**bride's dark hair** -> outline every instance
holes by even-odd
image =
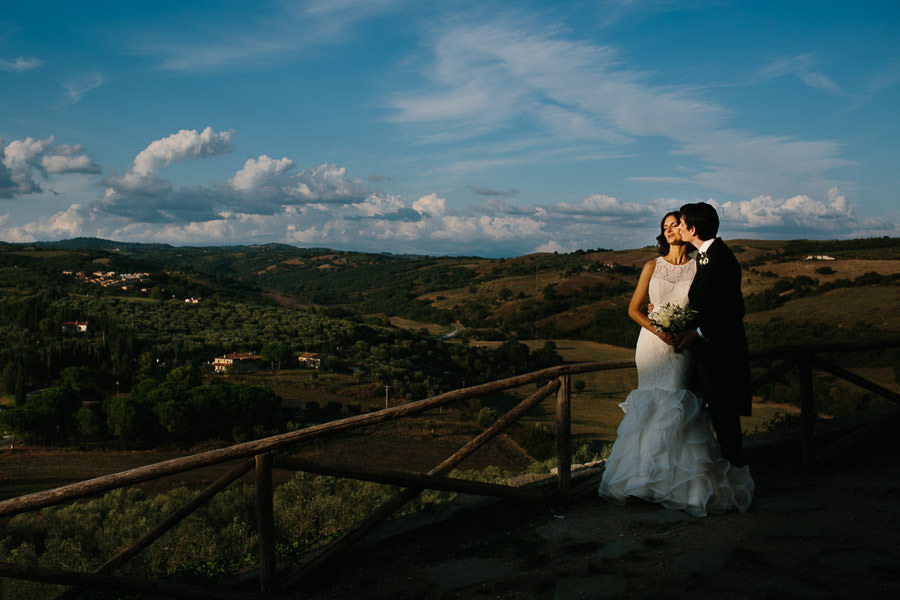
[[[660,234],[656,237],[657,243],[657,249],[660,256],[664,256],[668,254],[670,246],[664,235],[664,228],[665,222],[670,216],[674,217],[676,221],[680,221],[681,214],[678,210],[668,212],[664,215],[660,223]]]

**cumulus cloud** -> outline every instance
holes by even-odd
[[[85,224],[88,215],[82,205],[74,204],[67,209],[58,212],[45,219],[28,223],[19,227],[4,228],[4,222],[0,218],[0,235],[12,242],[27,242],[51,239],[63,239],[81,236],[86,233]]]
[[[437,196],[436,194],[429,194],[418,199],[412,203],[412,209],[421,214],[433,217],[440,217],[446,213],[446,200]]]
[[[271,188],[274,183],[285,179],[285,175],[295,168],[294,162],[286,158],[274,159],[262,154],[258,159],[248,159],[243,166],[228,182],[237,191],[258,191],[262,189]]]
[[[94,161],[91,157],[86,154],[86,149],[80,145],[64,145],[56,146],[54,154],[44,154],[41,158],[41,166],[49,173],[53,174],[76,173],[100,173],[101,169]]]
[[[648,215],[648,207],[630,203],[624,203],[614,197],[603,194],[594,194],[584,198],[576,204],[562,203],[545,209],[569,216],[574,215],[580,215],[586,217],[617,217],[621,218]]]
[[[306,169],[298,169],[293,160],[286,157],[274,158],[264,155],[249,159],[226,181],[209,186],[175,187],[159,173],[162,168],[179,161],[214,157],[234,151],[231,142],[233,131],[216,132],[208,127],[202,131],[185,130],[153,142],[136,156],[130,169],[123,176],[108,178],[106,194],[99,206],[107,213],[149,222],[172,223],[193,219],[207,219],[220,214],[275,214],[290,206],[321,203],[352,204],[365,200],[367,192],[358,178],[350,177],[345,167],[325,163]]]
[[[656,198],[639,203],[599,192],[568,201],[512,204],[502,193],[482,187],[485,203],[460,209],[451,207],[445,197],[434,192],[410,198],[368,189],[342,165],[324,163],[301,169],[288,157],[274,158],[264,154],[247,160],[230,178],[206,185],[178,187],[160,176],[161,169],[178,161],[215,157],[232,151],[230,131],[216,133],[210,127],[202,131],[182,131],[151,143],[137,155],[124,176],[107,179],[107,195],[92,202],[74,202],[49,218],[11,227],[9,217],[0,219],[0,239],[19,241],[87,236],[172,243],[213,244],[271,241],[369,251],[510,256],[533,251],[561,252],[596,246],[630,248],[652,243],[662,214],[684,202],[673,198]],[[897,234],[897,225],[858,218],[847,198],[836,186],[819,198],[808,195],[757,194],[742,200],[722,202],[710,199],[721,211],[724,235],[781,238],[859,235],[868,233]],[[45,179],[71,173],[97,174],[100,170],[81,145],[55,144],[52,137],[42,139],[27,138],[0,145],[0,194],[10,196],[36,192]],[[771,161],[759,148],[760,161]],[[797,152],[808,157],[813,154],[802,149]]]
[[[100,169],[81,145],[54,145],[54,138],[51,136],[42,140],[29,138],[22,140],[14,140],[6,144],[0,138],[0,198],[10,198],[21,195],[37,193],[43,191],[42,182],[46,181],[48,176],[72,173],[99,173]]]
[[[396,213],[405,207],[403,200],[397,196],[384,194],[368,194],[364,200],[350,205],[357,215],[364,217],[375,217]]]
[[[324,163],[311,168],[297,171],[294,162],[286,157],[275,159],[263,155],[256,159],[248,159],[243,166],[228,182],[229,186],[243,198],[254,202],[256,207],[261,210],[266,206],[275,208],[286,205],[322,202],[328,203],[357,202],[366,196],[366,192],[360,180],[349,176],[346,168],[334,164]]]
[[[725,217],[732,225],[742,228],[762,232],[786,231],[819,233],[841,231],[858,221],[845,196],[836,188],[832,188],[827,191],[825,201],[817,200],[805,195],[798,195],[783,199],[776,199],[769,196],[758,196],[746,201],[724,203],[721,208]]]
[[[0,220],[0,236],[10,242],[93,235],[110,239],[154,241],[176,244],[221,244],[269,241],[376,252],[382,251],[433,254],[469,254],[485,256],[512,256],[534,251],[563,252],[592,247],[634,248],[653,243],[662,214],[683,202],[675,199],[655,199],[644,204],[628,203],[606,194],[593,194],[575,202],[513,207],[499,203],[458,211],[448,208],[445,198],[433,193],[408,201],[397,195],[372,192],[359,199],[336,202],[284,202],[276,209],[259,210],[254,206],[220,208],[221,187],[169,190],[168,194],[151,202],[99,202],[89,206],[75,204],[47,219],[14,228]],[[722,217],[722,235],[729,237],[747,236],[782,239],[899,234],[898,225],[856,217],[848,199],[835,187],[819,200],[802,194],[780,198],[762,195],[743,201],[721,203],[711,199]],[[268,172],[282,173],[277,167]]]
[[[167,194],[171,188],[170,184],[159,177],[158,170],[175,162],[191,159],[196,160],[229,153],[234,149],[230,142],[235,132],[231,131],[215,132],[210,126],[200,132],[193,130],[183,130],[161,139],[154,141],[136,156],[131,167],[122,177],[109,177],[105,199],[108,204],[119,202],[127,203],[129,197],[140,196],[158,196]]]
[[[194,130],[182,130],[165,138],[160,139],[153,142],[135,157],[131,173],[141,177],[155,174],[160,168],[185,159],[199,159],[229,153],[234,149],[230,142],[235,132],[231,131],[215,132],[211,127],[207,127],[201,132]]]
[[[32,58],[19,57],[13,60],[0,59],[0,70],[11,71],[17,73],[23,73],[27,71],[41,67],[44,63],[40,59]]]

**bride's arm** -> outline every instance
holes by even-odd
[[[634,321],[641,326],[653,330],[647,315],[643,312],[643,308],[647,303],[649,295],[649,283],[655,269],[655,261],[649,261],[644,266],[640,275],[639,280],[628,307],[628,316]]]
[[[628,307],[628,316],[643,328],[647,329],[652,333],[667,343],[672,344],[673,342],[671,334],[657,331],[652,325],[649,318],[643,309],[649,299],[649,283],[655,269],[656,264],[656,260],[651,260],[644,265],[639,280]]]

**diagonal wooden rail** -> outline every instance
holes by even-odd
[[[0,502],[0,517],[7,517],[166,476],[236,460],[242,462],[146,534],[89,574],[63,571],[0,562],[0,576],[64,584],[72,587],[59,598],[72,598],[85,589],[95,587],[127,593],[146,593],[175,598],[271,598],[302,583],[310,575],[339,556],[425,488],[486,495],[509,499],[539,501],[566,498],[582,492],[571,489],[570,440],[571,407],[569,379],[572,374],[634,368],[634,361],[607,361],[563,365],[458,390],[376,412],[350,417],[276,436],[162,462]],[[259,552],[259,591],[254,593],[204,588],[112,575],[115,570],[221,490],[251,469],[255,470]],[[280,456],[280,452],[303,443],[361,427],[407,417],[473,397],[541,382],[543,386],[440,464],[424,474],[333,465]],[[272,468],[282,468],[391,484],[405,488],[310,560],[288,573],[277,574],[272,515]],[[500,433],[544,399],[555,394],[556,402],[558,488],[555,492],[461,480],[443,475],[481,446]],[[816,416],[813,394],[812,368],[819,368],[900,404],[900,395],[833,363],[821,354],[900,348],[900,338],[848,343],[799,344],[751,352],[751,359],[778,359],[782,361],[754,379],[750,386],[755,390],[798,368],[800,374],[801,444],[804,463],[811,464],[835,450],[826,448],[816,455],[813,432]],[[843,449],[861,436],[858,431],[837,443]]]
[[[0,517],[36,510],[94,494],[200,468],[280,450],[345,431],[414,415],[455,402],[494,392],[501,391],[572,374],[634,367],[634,360],[622,361],[590,362],[558,366],[487,383],[451,391],[426,399],[369,413],[337,420],[292,432],[152,464],[130,470],[19,497],[0,502]]]
[[[823,370],[876,394],[895,403],[900,404],[899,394],[833,363],[821,355],[893,349],[900,348],[900,338],[891,337],[849,342],[824,342],[783,345],[750,352],[751,361],[765,359],[780,359],[781,363],[775,365],[751,382],[751,389],[756,390],[797,368],[799,374],[800,436],[802,463],[808,467],[831,459],[839,452],[865,436],[857,432],[817,451],[815,435],[815,423],[818,418],[814,395],[813,367]]]
[[[338,420],[297,431],[154,464],[0,502],[0,518],[53,506],[106,491],[171,475],[240,459],[251,462],[243,462],[176,513],[90,574],[56,571],[52,573],[16,564],[0,563],[0,576],[68,584],[79,590],[95,585],[110,588],[110,573],[215,494],[229,477],[234,479],[255,466],[257,495],[260,587],[258,597],[270,597],[279,589],[275,571],[274,534],[272,520],[272,469],[277,461],[281,467],[299,468],[317,473],[386,481],[409,486],[333,544],[335,548],[319,556],[314,564],[323,564],[353,543],[424,489],[431,487],[464,493],[476,493],[512,499],[544,500],[553,495],[536,490],[466,481],[440,476],[517,420],[529,409],[554,392],[564,390],[555,405],[564,414],[556,419],[562,428],[558,437],[566,440],[566,456],[559,466],[567,473],[560,480],[564,494],[568,488],[569,391],[568,377],[572,374],[634,367],[634,361],[613,361],[563,365],[457,390],[408,404]],[[427,474],[404,473],[338,468],[274,456],[277,452],[311,441],[353,429],[414,415],[458,401],[539,382],[546,382],[544,386]],[[135,593],[155,589],[142,579],[117,577],[115,590]],[[177,597],[200,597],[191,586],[179,595],[169,589],[173,584],[167,584],[167,594]],[[297,570],[301,577],[312,570],[309,564]],[[63,597],[76,594],[70,590]]]

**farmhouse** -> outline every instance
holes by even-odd
[[[321,367],[323,357],[320,353],[305,352],[298,355],[298,362],[303,366],[316,369]]]
[[[230,353],[214,359],[213,364],[214,372],[219,374],[252,372],[260,370],[261,366],[261,360],[258,355],[251,353]]]

